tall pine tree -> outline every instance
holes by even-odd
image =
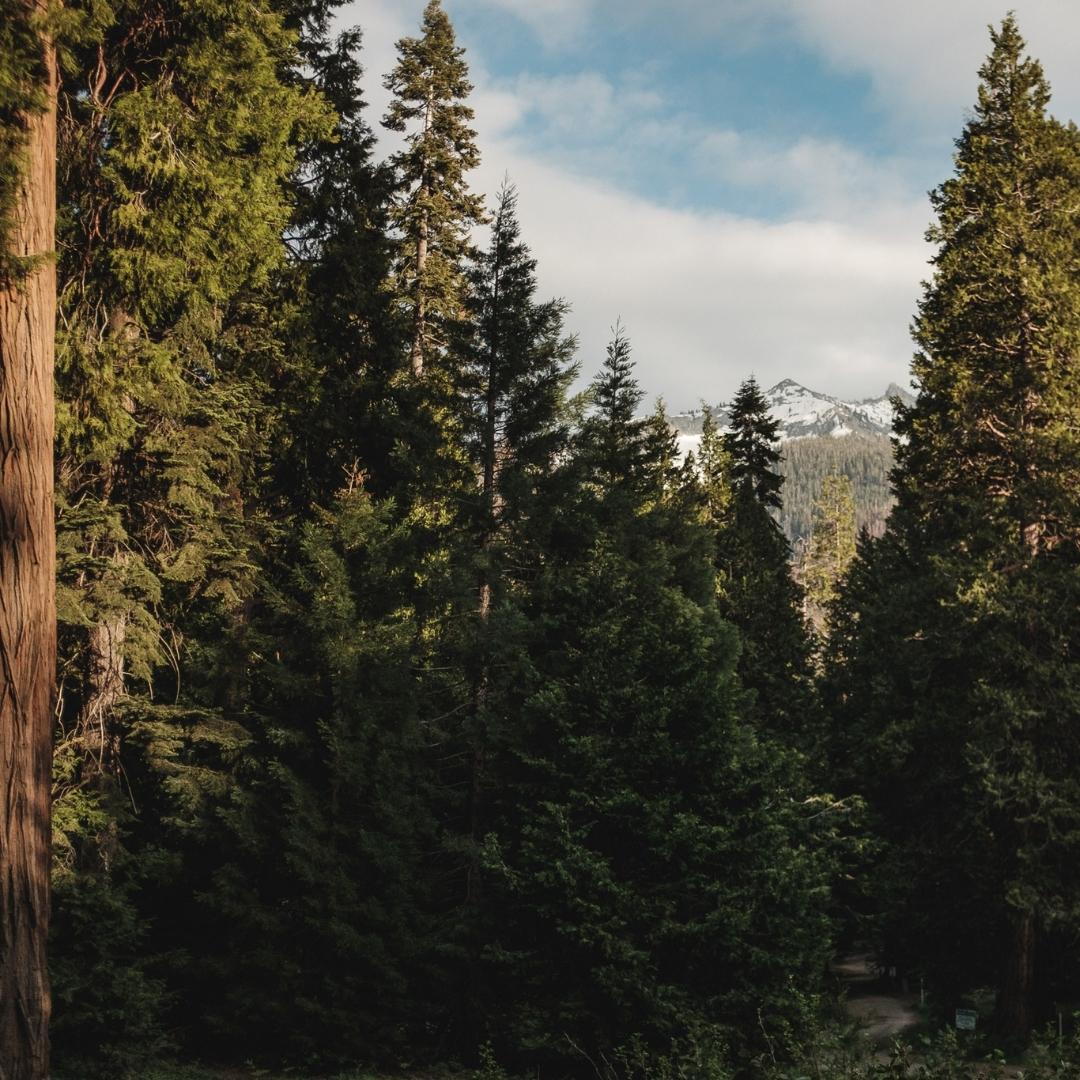
[[[418,378],[446,346],[450,327],[460,314],[465,292],[463,261],[469,247],[468,230],[483,219],[482,200],[468,190],[466,173],[480,163],[473,130],[469,126],[474,111],[464,102],[471,90],[462,48],[456,44],[453,28],[439,0],[429,0],[422,17],[422,36],[398,41],[399,61],[385,82],[394,97],[383,123],[391,130],[405,134],[407,145],[392,158],[401,188],[392,216],[402,244],[393,288],[411,323],[410,370]]]
[[[738,671],[745,686],[756,694],[752,714],[764,730],[798,746],[814,746],[817,715],[811,677],[809,638],[802,616],[802,593],[792,577],[789,546],[772,514],[780,508],[783,479],[779,472],[778,427],[755,380],[751,377],[741,385],[731,406],[728,431],[721,437],[730,472],[731,499],[716,536],[716,555],[722,612],[740,631],[742,646]],[[709,468],[715,471],[715,453],[710,456]]]
[[[885,770],[876,778],[877,806],[891,840],[897,911],[891,923],[913,954],[954,993],[987,981],[998,987],[997,1023],[1003,1034],[1023,1040],[1037,1017],[1037,962],[1075,933],[1076,861],[1080,816],[1074,781],[1080,757],[1076,719],[1080,701],[1080,648],[1071,614],[1078,601],[1080,414],[1080,291],[1076,284],[1080,143],[1075,128],[1048,117],[1049,89],[1039,64],[1028,57],[1013,17],[991,32],[993,48],[981,71],[977,105],[957,144],[955,174],[932,194],[937,219],[928,236],[939,246],[915,325],[918,399],[900,414],[895,481],[899,503],[891,522],[890,557],[876,560],[879,594],[863,594],[852,610],[862,629],[849,664],[878,669],[875,711],[881,727],[866,749]],[[966,965],[948,972],[933,948],[944,940]],[[933,936],[915,932],[931,923]]]

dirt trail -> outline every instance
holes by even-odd
[[[897,1035],[916,1026],[920,1019],[916,1011],[917,995],[905,993],[896,980],[882,975],[873,965],[869,955],[860,954],[842,958],[833,962],[832,971],[847,988],[846,1008],[849,1015],[860,1023],[867,1038],[876,1046],[887,1046]]]
[[[895,1037],[919,1024],[920,1018],[916,1010],[918,995],[904,992],[903,986],[896,980],[884,975],[875,967],[869,955],[859,954],[835,960],[831,965],[832,973],[847,987],[846,1012],[859,1023],[865,1036],[878,1051],[877,1058],[883,1061],[888,1059],[887,1049]],[[1020,1066],[1010,1065],[990,1074],[1003,1080],[1023,1076]],[[972,1065],[972,1076],[979,1076],[986,1066]]]

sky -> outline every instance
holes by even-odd
[[[471,175],[471,188],[491,196],[507,176],[517,188],[522,232],[537,260],[541,294],[566,298],[585,380],[597,371],[617,319],[628,328],[641,385],[649,399],[662,396],[671,412],[729,399],[740,382],[752,373],[765,388],[785,378],[848,400],[878,396],[891,381],[909,386],[910,326],[932,251],[923,238],[932,217],[927,192],[951,174],[953,145],[976,98],[977,71],[989,48],[988,24],[1001,22],[1008,0],[473,0],[443,0],[469,65],[481,166]],[[1062,119],[1080,119],[1080,0],[1013,0],[1012,6],[1032,54],[1041,60],[1054,93],[1050,111]],[[417,33],[425,0],[352,0],[339,13],[340,26],[361,26],[370,122],[377,127],[389,100],[381,80],[395,63],[397,39]]]

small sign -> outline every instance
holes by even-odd
[[[957,1030],[976,1030],[977,1014],[975,1010],[965,1009],[956,1009],[955,1018],[955,1025]]]

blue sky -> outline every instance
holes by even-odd
[[[585,372],[597,369],[610,326],[620,317],[629,329],[643,387],[675,410],[728,397],[741,379],[753,372],[766,386],[789,376],[815,389],[849,398],[876,395],[891,381],[906,383],[911,349],[908,328],[930,252],[921,237],[931,217],[925,192],[949,174],[951,147],[975,94],[977,68],[988,47],[987,22],[999,21],[1007,9],[994,0],[496,0],[443,0],[470,63],[482,164],[472,186],[491,194],[505,173],[518,185],[523,231],[538,258],[542,290],[569,299]],[[1019,0],[1013,6],[1033,53],[1042,59],[1055,90],[1054,111],[1065,118],[1080,115],[1080,1]],[[363,26],[372,119],[386,108],[380,77],[393,65],[397,37],[415,33],[425,0],[353,0],[341,22]]]

